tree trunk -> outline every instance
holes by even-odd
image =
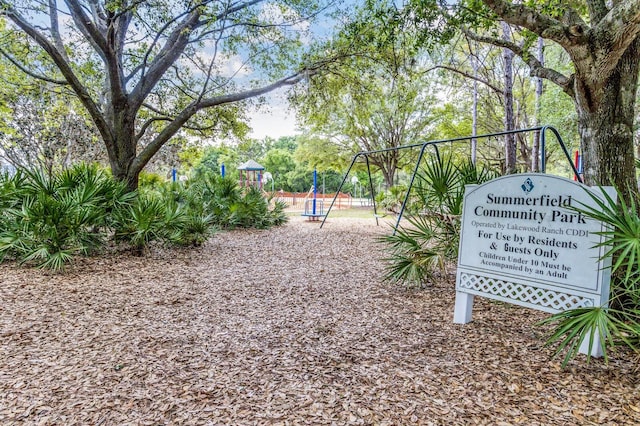
[[[137,150],[137,140],[135,132],[135,115],[129,111],[126,105],[122,105],[112,102],[116,111],[106,114],[110,126],[112,130],[113,140],[107,143],[107,151],[112,172],[114,178],[125,183],[128,189],[132,191],[136,190],[138,186],[138,179],[141,169],[132,166],[136,158]]]
[[[385,181],[385,186],[387,190],[394,186],[395,173],[395,169],[391,167],[382,167],[380,168],[381,170],[383,175],[384,183]]]
[[[387,190],[394,186],[398,168],[399,156],[399,151],[386,151],[388,152],[373,154],[369,155],[370,164],[378,168],[381,172],[383,176],[385,187]]]
[[[535,82],[535,125],[537,127],[541,125],[540,119],[541,113],[541,100],[543,92],[543,79],[540,77],[536,77]],[[540,144],[541,132],[537,130],[534,134],[534,141],[533,139],[531,170],[534,172],[540,172]],[[538,59],[543,67],[544,65],[544,39],[539,36],[537,48]]]
[[[477,36],[476,40],[485,41],[501,47],[508,47],[529,64],[532,75],[545,78],[553,82],[575,100],[583,159],[584,181],[589,185],[615,185],[618,190],[631,192],[630,196],[636,197],[639,193],[634,164],[633,135],[634,112],[640,64],[640,0],[613,1],[591,0],[584,2],[588,9],[589,23],[582,18],[580,12],[569,5],[562,5],[566,9],[560,19],[544,15],[535,8],[526,6],[521,2],[509,2],[502,0],[481,0],[498,16],[515,26],[528,29],[539,36],[547,38],[559,44],[568,54],[572,62],[574,73],[570,76],[543,66],[537,58],[518,44],[497,38]]]
[[[504,101],[505,115],[504,117],[505,131],[510,131],[514,130],[513,88],[513,61],[514,53],[508,48],[503,48],[504,70]],[[512,132],[511,134],[505,134],[505,174],[516,173],[516,154],[517,150],[515,136]],[[503,22],[504,39],[510,42],[511,38],[510,28],[507,23]]]
[[[579,118],[579,130],[581,137],[581,148],[584,161],[584,177],[586,185],[615,185],[620,191],[637,193],[633,136],[633,128],[636,93],[640,63],[638,59],[640,52],[640,39],[637,39],[627,50],[613,73],[600,87],[590,86],[588,82],[576,74],[575,91],[576,95],[575,99]]]
[[[474,55],[476,55],[478,50],[476,45],[476,53],[471,55],[471,59],[473,70],[474,79],[473,80],[473,93],[472,116],[472,134],[473,138],[471,140],[471,161],[474,166],[476,165],[477,157],[477,138],[476,140],[478,124],[477,126],[478,110],[478,58]]]
[[[131,167],[132,159],[127,160],[127,156],[123,156],[118,158],[110,158],[110,165],[112,172],[114,178],[119,181],[124,182],[129,190],[132,191],[136,190],[138,186],[138,180],[141,170],[137,170]]]

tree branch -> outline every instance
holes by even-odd
[[[77,0],[65,0],[65,2],[69,8],[72,17],[77,27],[82,30],[86,37],[92,41],[97,48],[98,52],[106,56],[107,54],[108,48],[106,40],[103,35],[94,23],[84,11]]]
[[[640,34],[640,0],[619,1],[609,12],[606,16],[599,21],[592,30],[593,34],[593,38],[599,46],[598,52],[603,54],[597,56],[595,67],[599,75],[607,75],[612,72],[627,49]]]
[[[149,68],[149,71],[141,78],[139,82],[133,90],[130,98],[132,110],[137,110],[142,104],[149,93],[168,69],[180,57],[188,43],[191,33],[199,24],[200,12],[196,8],[175,28],[169,36],[167,41],[155,58]]]
[[[142,71],[141,80],[145,78],[145,72],[149,59],[153,52],[155,47],[158,43],[160,39],[164,34],[169,27],[180,19],[187,15],[193,11],[193,9],[189,9],[184,12],[176,16],[168,21],[158,30],[157,30],[152,42],[149,45],[139,66],[131,72],[130,76],[127,78],[128,80],[132,78],[138,70]]]
[[[191,41],[192,32],[196,29],[206,24],[209,20],[201,20],[202,16],[202,6],[212,0],[206,0],[201,4],[193,8],[169,35],[166,42],[154,59],[149,67],[149,71],[144,75],[131,93],[131,104],[134,110],[140,107],[143,101],[167,70],[179,57],[183,53],[185,48]],[[233,4],[216,16],[210,19],[213,22],[223,19],[228,15],[241,11],[266,0],[250,0],[242,3]]]
[[[466,35],[470,38],[477,41],[491,44],[498,47],[507,48],[518,56],[529,66],[530,72],[530,76],[535,77],[543,78],[548,80],[559,86],[563,91],[573,98],[575,95],[573,85],[573,76],[569,77],[555,70],[544,67],[542,63],[531,53],[522,49],[519,45],[509,41],[486,36],[482,36],[469,31],[465,31]]]
[[[141,127],[141,130],[137,133],[136,138],[138,140],[142,139],[148,128],[154,123],[162,121],[169,122],[175,118],[160,112],[163,116],[152,117],[146,120]],[[197,125],[190,124],[190,125],[185,124],[181,127],[184,129],[201,132],[207,131],[215,128],[215,124],[205,126]],[[157,110],[152,108],[148,108],[155,112]],[[147,104],[145,107],[149,107]]]
[[[48,39],[33,26],[18,12],[9,4],[5,0],[0,0],[0,4],[4,9],[4,14],[38,44],[49,56],[54,62],[83,105],[84,105],[98,129],[106,144],[112,143],[113,137],[111,132],[99,108],[93,100],[82,83],[75,74],[70,65],[60,53],[54,45],[50,43]]]
[[[194,102],[177,115],[174,120],[165,127],[156,138],[145,147],[134,160],[131,166],[132,170],[141,170],[166,142],[177,133],[182,126],[194,115],[199,111],[203,109],[241,101],[263,95],[279,88],[296,84],[308,75],[306,68],[305,70],[284,78],[265,86],[241,92],[204,99],[198,102]]]
[[[102,21],[105,22],[107,18],[98,0],[88,0],[92,14],[94,15],[96,23],[97,22]],[[102,31],[105,29],[101,28],[100,30]]]
[[[128,14],[119,15],[117,20],[108,19],[114,15],[110,11],[107,15],[107,20],[101,25],[100,19],[105,16],[99,9],[95,9],[95,5],[91,5],[94,9],[96,21],[91,20],[77,0],[64,0],[68,6],[76,26],[80,29],[103,59],[108,76],[109,86],[114,102],[118,103],[126,96],[124,88],[124,77],[120,66],[121,62],[119,56],[122,52],[117,47],[123,41],[119,39],[116,26],[122,21],[122,25],[126,28],[130,18]]]
[[[574,20],[580,15],[569,7],[565,15],[571,23],[573,25],[564,25],[561,21],[540,13],[534,9],[520,4],[515,4],[502,0],[482,0],[484,4],[503,20],[507,23],[525,28],[544,38],[552,40],[556,42],[567,49],[571,46],[579,44],[583,44],[587,42],[587,30],[583,22]]]
[[[465,77],[479,82],[485,85],[492,90],[498,94],[502,96],[504,90],[492,84],[488,81],[458,69],[451,67],[442,65],[438,65],[425,70],[425,73],[429,72],[436,69],[442,69],[450,71],[461,75]]]
[[[163,117],[153,117],[145,121],[141,127],[139,132],[136,135],[136,140],[141,140],[144,135],[149,127],[154,123],[160,121],[171,121],[172,119],[171,117],[165,116]]]
[[[49,11],[51,26],[51,35],[58,50],[66,61],[68,61],[68,59],[60,33],[59,28],[58,16],[56,0],[49,0]]]
[[[60,85],[68,85],[69,83],[65,80],[59,80],[35,73],[24,66],[20,63],[14,58],[1,48],[0,49],[0,55],[4,56],[8,60],[21,71],[26,74],[36,79],[55,84]]]
[[[170,122],[176,118],[160,110],[149,104],[145,103],[143,106],[152,112],[159,116],[149,118],[145,121],[141,127],[140,131],[136,135],[136,140],[141,140],[147,130],[153,123],[161,121],[165,121]],[[193,130],[198,130],[200,131],[208,129],[204,127],[200,127],[183,125],[183,128]]]
[[[606,5],[605,0],[591,0],[586,2],[589,12],[589,16],[591,24],[596,24],[601,21],[601,20],[609,11]]]

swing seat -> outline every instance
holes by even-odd
[[[305,205],[304,212],[300,215],[306,217],[311,221],[316,221],[320,218],[325,216],[324,209],[324,205],[323,200],[312,200],[306,200]],[[315,201],[315,210],[313,205],[314,201]]]

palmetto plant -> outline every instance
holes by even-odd
[[[217,228],[214,224],[214,219],[212,215],[194,211],[188,211],[179,230],[173,234],[172,242],[175,244],[185,246],[200,246],[214,233]]]
[[[194,246],[203,244],[217,228],[249,227],[266,228],[284,223],[287,218],[284,212],[284,204],[275,202],[273,208],[258,190],[240,191],[235,181],[214,176],[208,176],[186,183],[158,183],[141,188],[140,192],[129,192],[124,185],[114,180],[98,166],[81,164],[55,173],[39,171],[20,171],[13,176],[0,175],[0,260],[12,259],[59,271],[77,255],[88,255],[104,247],[111,239],[128,245],[141,255],[153,241],[171,245]]]
[[[424,167],[419,170],[416,182],[416,194],[422,200],[423,209],[437,212],[457,215],[461,213],[462,199],[464,192],[464,182],[462,179],[463,175],[459,172],[458,168],[451,157],[433,157],[428,159]]]
[[[212,215],[205,212],[205,203],[198,199],[195,193],[186,189],[174,190],[175,197],[171,198],[162,197],[164,204],[164,217],[160,218],[160,223],[163,227],[164,233],[159,236],[163,241],[171,244],[183,246],[200,246],[212,235],[216,229]]]
[[[497,177],[498,173],[490,168],[479,165],[474,165],[470,159],[465,159],[461,161],[455,161],[451,156],[430,158],[419,171],[416,181],[416,196],[420,199],[425,210],[438,212],[442,214],[457,215],[462,215],[462,204],[466,185],[475,184],[481,184]]]
[[[407,186],[403,185],[396,185],[389,187],[388,191],[380,192],[376,197],[376,202],[379,208],[395,214],[399,213],[403,203],[407,190]],[[408,202],[406,207],[411,212],[413,212],[414,203]]]
[[[186,198],[192,210],[196,211],[200,208],[203,218],[209,218],[218,228],[255,228],[262,229],[283,224],[288,220],[284,212],[285,204],[278,202],[271,203],[271,200],[265,198],[264,193],[253,187],[241,190],[235,181],[229,178],[223,178],[216,175],[206,174],[187,187],[188,196]]]
[[[16,209],[19,209],[22,201],[22,193],[24,186],[25,175],[19,170],[13,177],[7,172],[0,174],[0,234],[5,230],[9,229],[13,226],[15,219],[15,215]],[[6,255],[10,250],[3,251],[0,245],[0,256]]]
[[[152,194],[140,194],[137,200],[125,209],[119,210],[115,215],[116,231],[115,236],[116,242],[125,242],[129,244],[137,254],[141,255],[151,242],[158,240],[164,240],[169,238],[170,230],[167,225],[173,221],[172,227],[180,226],[174,221],[182,221],[182,216],[176,212],[177,208],[173,210],[165,204],[167,200],[158,195]]]
[[[576,356],[585,341],[588,347],[587,360],[591,357],[592,350],[597,341],[599,341],[601,351],[606,362],[608,358],[607,349],[617,346],[626,346],[637,352],[640,351],[640,325],[637,320],[639,314],[639,310],[622,310],[599,306],[573,309],[560,312],[540,322],[540,324],[551,324],[555,326],[554,330],[545,343],[545,346],[557,345],[554,355],[565,354],[562,364],[563,368]]]
[[[239,200],[229,206],[230,213],[229,222],[232,227],[238,227],[243,228],[254,227],[259,229],[270,227],[268,205],[262,194],[258,189],[252,187],[247,189],[243,197]]]
[[[487,168],[473,165],[469,160],[456,163],[451,157],[439,158],[435,157],[427,161],[416,178],[415,193],[410,199],[419,205],[411,206],[411,211],[417,212],[407,219],[407,225],[399,227],[393,235],[380,237],[380,241],[384,244],[389,255],[386,259],[385,277],[387,281],[401,283],[410,286],[423,286],[433,275],[437,271],[444,272],[446,265],[457,259],[464,188],[466,184],[480,184],[498,175]]]
[[[385,244],[389,255],[385,260],[386,264],[384,279],[389,282],[396,283],[401,283],[409,287],[422,287],[428,279],[432,277],[435,271],[444,271],[447,263],[457,257],[457,245],[449,243],[458,231],[459,221],[451,221],[446,224],[444,218],[436,215],[419,215],[408,218],[409,226],[399,228],[394,235],[381,236],[379,241]]]
[[[107,229],[110,225],[108,218],[111,211],[131,200],[124,186],[115,182],[96,166],[81,165],[61,173],[49,174],[42,171],[23,171],[12,177],[4,176],[1,184],[2,192],[1,198],[4,207],[0,224],[0,256],[15,258],[22,262],[33,263],[40,267],[59,270],[77,254],[87,255],[103,246]]]
[[[269,213],[269,218],[272,226],[278,226],[282,225],[288,221],[288,218],[285,212],[287,205],[283,200],[277,200],[269,199],[269,203],[273,205]]]
[[[224,178],[218,175],[207,173],[199,175],[197,179],[188,182],[185,188],[184,198],[189,207],[190,211],[196,212],[200,212],[202,218],[207,218],[211,223],[217,227],[224,228],[229,227],[230,206],[241,199],[241,192],[236,182],[230,178]]]
[[[572,208],[590,218],[608,224],[608,229],[598,233],[605,237],[600,245],[608,248],[602,258],[612,258],[611,275],[611,296],[608,305],[575,309],[557,313],[541,322],[543,324],[555,324],[555,329],[547,341],[546,345],[557,345],[555,355],[565,353],[563,367],[576,355],[581,345],[586,342],[590,350],[596,342],[595,336],[600,336],[600,349],[607,360],[607,349],[617,346],[626,346],[640,354],[640,220],[637,203],[632,199],[626,203],[624,194],[618,193],[618,204],[605,191],[601,191],[605,198],[603,200],[588,192],[589,196],[594,200],[595,206],[581,206]]]

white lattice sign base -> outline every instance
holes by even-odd
[[[512,303],[535,308],[554,313],[560,311],[577,308],[594,306],[594,301],[593,297],[588,297],[572,294],[554,289],[547,289],[528,284],[511,282],[491,277],[482,276],[470,273],[461,272],[458,281],[458,289],[471,293],[479,295],[492,295],[497,299]]]
[[[481,296],[552,313],[583,307],[604,306],[608,303],[609,285],[609,264],[602,260],[606,251],[602,238],[604,224],[587,218],[573,207],[586,206],[599,207],[592,197],[603,199],[605,191],[615,202],[615,191],[611,188],[590,188],[567,179],[541,174],[518,174],[501,177],[481,185],[468,185],[465,191],[457,273],[454,323],[471,322],[474,296]],[[600,356],[599,342],[595,342],[592,356]],[[586,353],[584,346],[581,351]]]

